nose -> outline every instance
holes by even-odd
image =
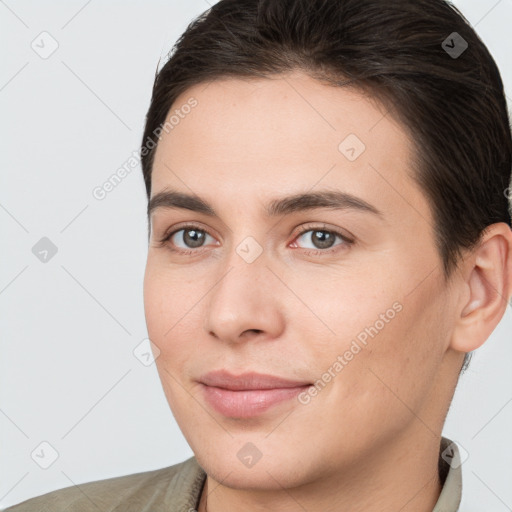
[[[234,251],[222,274],[217,280],[207,297],[204,327],[210,336],[230,344],[238,344],[253,339],[268,339],[277,338],[284,329],[284,320],[283,285],[269,269],[267,258],[262,254],[255,260],[249,263]]]

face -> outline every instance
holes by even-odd
[[[150,339],[159,350],[156,364],[169,405],[196,458],[210,476],[228,486],[271,489],[307,483],[378,459],[398,438],[433,439],[427,425],[441,429],[446,381],[442,368],[449,340],[452,301],[435,245],[432,215],[424,194],[412,179],[412,146],[408,134],[377,104],[356,90],[326,86],[299,72],[258,80],[221,80],[191,88],[176,100],[169,115],[180,109],[179,121],[162,136],[156,151],[152,179],[151,234],[144,285],[145,314]],[[209,208],[182,202],[165,191],[198,196]],[[299,200],[302,195],[316,194],[307,201]]]

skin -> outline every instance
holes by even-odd
[[[441,491],[437,470],[441,430],[465,353],[475,349],[486,340],[503,315],[512,289],[512,234],[506,223],[493,224],[475,249],[467,253],[449,280],[444,279],[441,259],[434,244],[434,227],[430,206],[422,190],[411,180],[413,147],[407,131],[378,104],[354,89],[329,87],[298,71],[265,80],[224,79],[192,87],[176,99],[173,110],[194,96],[199,104],[167,134],[163,133],[156,151],[150,197],[168,188],[201,196],[215,208],[218,218],[184,209],[158,208],[151,215],[151,233],[144,284],[145,313],[150,338],[160,351],[156,363],[166,397],[178,424],[207,476],[199,510],[217,512],[228,510],[431,512]],[[402,308],[307,405],[293,399],[280,403],[253,419],[227,418],[206,404],[198,379],[209,370],[225,368],[236,375],[250,370],[314,383],[351,347],[352,341],[397,302]],[[379,209],[381,216],[353,209],[314,209],[269,219],[263,211],[268,201],[285,195],[323,189],[338,190],[355,195]],[[187,246],[186,230],[178,232],[162,246],[158,239],[189,222],[208,233],[202,247]],[[326,228],[354,237],[353,245],[337,238],[332,247],[317,249],[313,233]],[[357,160],[349,161],[337,147],[352,132],[367,146]],[[258,241],[263,252],[250,264],[236,252],[237,246],[248,236]],[[263,455],[255,465],[246,468],[236,453],[250,441]],[[306,226],[313,230],[299,236],[298,229]],[[173,249],[195,251],[190,254],[173,253]]]

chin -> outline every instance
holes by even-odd
[[[293,487],[302,483],[290,477],[294,475],[293,468],[284,467],[282,462],[275,460],[271,463],[265,463],[261,459],[256,465],[251,468],[244,467],[238,460],[223,460],[219,459],[202,461],[196,456],[199,463],[210,477],[224,486],[235,489],[270,491],[278,491],[285,487]]]
[[[271,447],[259,440],[255,440],[254,444],[261,447],[261,457],[252,466],[243,464],[244,455],[251,452],[251,446],[248,447],[250,436],[243,436],[243,441],[235,437],[229,440],[233,450],[221,445],[193,446],[192,449],[199,464],[212,479],[229,488],[238,489],[270,491],[278,491],[287,488],[296,487],[317,479],[321,471],[321,463],[317,464],[312,460],[310,464],[304,459],[307,455],[304,451],[291,446],[286,448],[283,442],[279,443],[280,449],[275,445]]]

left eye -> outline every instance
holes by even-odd
[[[297,240],[301,239],[309,240],[313,245],[313,247],[304,247],[307,249],[314,249],[321,250],[330,249],[333,245],[336,239],[339,238],[342,242],[336,245],[341,245],[344,243],[349,242],[344,236],[337,232],[323,229],[318,229],[314,228],[312,229],[308,229],[302,232],[297,238]]]

